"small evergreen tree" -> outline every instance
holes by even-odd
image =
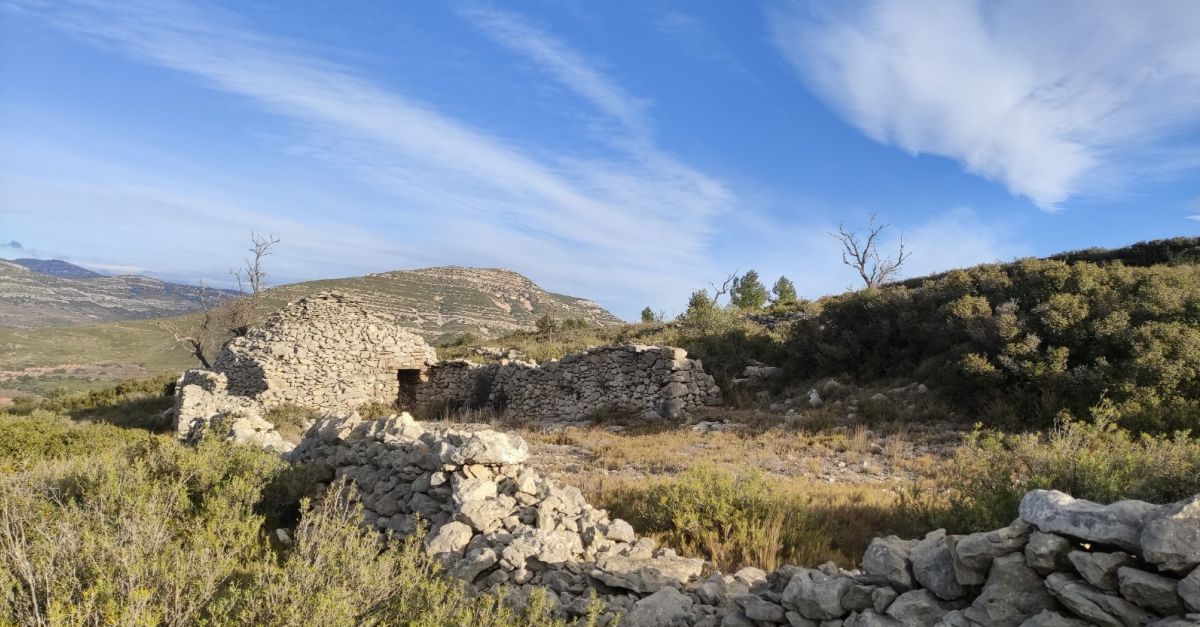
[[[691,319],[696,319],[710,314],[718,307],[710,297],[705,289],[694,291],[690,297],[684,317]]]
[[[769,294],[766,288],[761,282],[756,271],[750,270],[737,280],[730,291],[732,305],[742,309],[757,309],[764,306],[768,298]]]
[[[551,339],[552,340],[554,331],[558,328],[558,324],[554,318],[548,313],[540,317],[536,322],[536,328],[538,333]]]
[[[651,323],[656,321],[656,316],[651,307],[647,306],[642,311],[640,315],[641,317],[641,322],[646,323]]]
[[[793,282],[785,276],[781,276],[776,282],[772,289],[774,296],[774,303],[779,304],[789,304],[794,303],[799,299]]]

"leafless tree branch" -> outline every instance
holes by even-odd
[[[878,287],[891,281],[911,254],[906,250],[903,234],[900,238],[898,253],[895,257],[882,257],[878,250],[878,239],[881,233],[888,228],[889,224],[877,224],[877,215],[870,214],[865,240],[858,231],[847,229],[844,224],[840,224],[837,233],[831,233],[842,245],[842,262],[857,272],[867,288]]]

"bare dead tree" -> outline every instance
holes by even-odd
[[[261,294],[264,289],[267,274],[263,266],[264,258],[271,254],[271,248],[281,240],[270,235],[264,237],[252,232],[251,236],[252,246],[249,250],[253,255],[245,261],[244,267],[235,269],[229,272],[237,284],[240,297],[229,303],[229,325],[234,338],[245,335],[261,302]]]
[[[878,287],[890,281],[898,271],[911,252],[906,252],[904,240],[901,233],[898,254],[894,257],[882,257],[878,250],[878,239],[881,233],[888,228],[889,224],[876,224],[876,214],[870,214],[868,227],[865,240],[862,239],[858,231],[847,229],[844,224],[840,224],[837,233],[830,234],[840,241],[842,246],[842,263],[856,270],[867,288]]]
[[[244,267],[229,271],[238,286],[238,297],[218,301],[200,281],[200,298],[201,308],[199,321],[187,328],[174,321],[160,321],[158,326],[172,335],[176,344],[183,347],[205,368],[212,368],[209,356],[223,348],[235,338],[245,335],[253,321],[260,304],[267,274],[263,262],[279,239],[269,235],[264,237],[251,233],[251,257],[246,260]]]
[[[175,343],[182,346],[206,369],[212,368],[207,355],[216,342],[216,330],[219,325],[217,321],[220,315],[213,305],[212,300],[204,283],[200,279],[198,296],[202,307],[200,322],[187,330],[176,321],[166,320],[158,321],[158,327],[171,334]]]
[[[709,282],[714,291],[714,294],[712,300],[714,304],[717,304],[720,297],[729,293],[736,285],[739,278],[739,271],[735,270],[734,272],[727,276],[719,287],[714,283]]]

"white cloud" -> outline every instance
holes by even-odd
[[[1073,196],[1112,188],[1140,174],[1195,166],[1196,146],[1178,147],[1178,131],[1200,124],[1200,3],[1189,0],[1150,0],[1145,2],[1017,0],[993,3],[960,0],[875,1],[865,4],[820,5],[811,11],[797,6],[769,14],[774,43],[819,95],[843,117],[873,139],[912,152],[946,156],[961,162],[968,171],[998,182],[1049,210]]]
[[[534,59],[604,115],[620,121],[625,135],[570,155],[550,153],[477,129],[401,92],[299,50],[296,43],[248,30],[237,16],[185,3],[167,2],[84,0],[48,5],[32,0],[17,0],[10,4],[23,14],[39,16],[71,34],[127,54],[135,60],[168,68],[198,78],[213,88],[240,96],[298,126],[303,137],[296,150],[357,174],[392,196],[396,205],[412,208],[400,214],[373,216],[424,253],[437,249],[443,262],[486,262],[523,271],[552,288],[572,291],[632,310],[632,302],[654,297],[663,281],[693,283],[716,215],[734,201],[723,183],[678,161],[652,144],[643,102],[629,94],[564,43],[507,14],[476,10],[471,17],[511,49]]]

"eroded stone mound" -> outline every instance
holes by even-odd
[[[353,415],[319,422],[289,458],[321,467],[327,481],[343,476],[359,487],[369,522],[381,530],[411,533],[414,513],[430,523],[426,551],[442,559],[450,572],[482,590],[505,585],[521,596],[533,586],[547,586],[564,616],[582,615],[593,589],[609,604],[606,622],[621,614],[621,625],[790,626],[855,627],[881,626],[1010,627],[1176,625],[1200,625],[1200,545],[1194,540],[1200,529],[1199,497],[1164,506],[1128,501],[1103,507],[1051,491],[1033,491],[1023,499],[1020,518],[1004,529],[967,535],[949,535],[939,529],[920,540],[877,538],[866,551],[860,570],[844,571],[829,563],[817,569],[785,566],[769,574],[754,568],[702,578],[703,561],[684,557],[637,536],[631,526],[586,503],[577,489],[549,480],[523,465],[529,450],[521,438],[496,432],[428,427],[403,415],[380,421],[364,421]]]

